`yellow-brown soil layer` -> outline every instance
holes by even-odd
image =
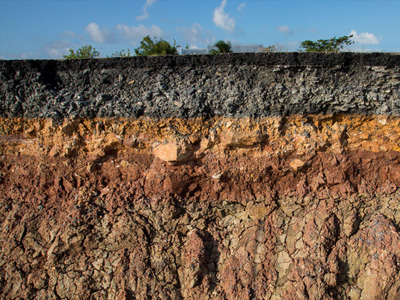
[[[55,124],[53,120],[0,119],[0,151],[4,154],[14,154],[62,156],[70,157],[83,154],[99,156],[106,155],[107,152],[152,153],[158,145],[172,143],[180,146],[195,155],[208,151],[221,154],[262,156],[287,154],[308,155],[318,152],[328,152],[341,153],[342,151],[363,150],[375,152],[400,151],[400,118],[384,116],[358,116],[350,115],[336,116],[317,115],[313,116],[297,116],[255,119],[240,119],[218,118],[208,120],[198,119],[185,120],[181,119],[90,119],[65,120],[62,124]]]

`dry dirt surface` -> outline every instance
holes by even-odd
[[[0,123],[0,299],[400,299],[400,182],[399,119],[394,117],[330,116],[294,117],[287,118],[190,120],[66,120],[60,125],[48,120],[3,119]]]

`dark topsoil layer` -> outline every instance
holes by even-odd
[[[137,118],[142,116],[154,118],[183,118],[224,116],[229,117],[256,117],[319,114],[369,114],[400,115],[400,55],[384,53],[339,53],[335,54],[301,53],[265,53],[261,54],[243,54],[143,57],[79,60],[50,60],[0,61],[0,117],[45,118],[60,120],[67,118],[97,118],[112,117]]]

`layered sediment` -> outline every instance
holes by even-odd
[[[284,54],[160,57],[74,61],[0,61],[1,94],[0,105],[0,244],[0,293],[4,299],[361,299],[399,299],[400,292],[400,56],[388,54],[293,54]]]

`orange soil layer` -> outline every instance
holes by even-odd
[[[99,156],[104,156],[109,152],[152,153],[158,145],[171,143],[180,146],[182,154],[188,152],[185,158],[192,154],[196,156],[205,151],[222,154],[262,156],[276,154],[280,155],[285,154],[309,155],[318,152],[331,152],[338,153],[351,150],[382,151],[400,151],[400,118],[383,116],[316,116],[294,116],[281,118],[241,119],[216,118],[211,120],[193,119],[189,120],[177,119],[120,119],[66,120],[61,124],[56,124],[51,120],[0,119],[0,151],[4,154],[16,154],[62,156],[72,157],[78,153]]]
[[[113,190],[127,195],[137,202],[141,198],[160,200],[172,197],[208,203],[225,200],[244,203],[251,201],[270,201],[287,197],[343,197],[394,193],[400,185],[400,118],[353,116],[296,116],[285,118],[267,118],[260,120],[245,119],[181,120],[177,119],[159,120],[146,119],[134,120],[66,120],[62,125],[56,125],[50,120],[1,120],[1,162],[3,185],[1,192],[7,193],[15,186],[30,187],[31,193],[27,200],[49,205],[61,197],[69,200],[65,205],[73,206],[89,199],[91,194],[107,194]]]

